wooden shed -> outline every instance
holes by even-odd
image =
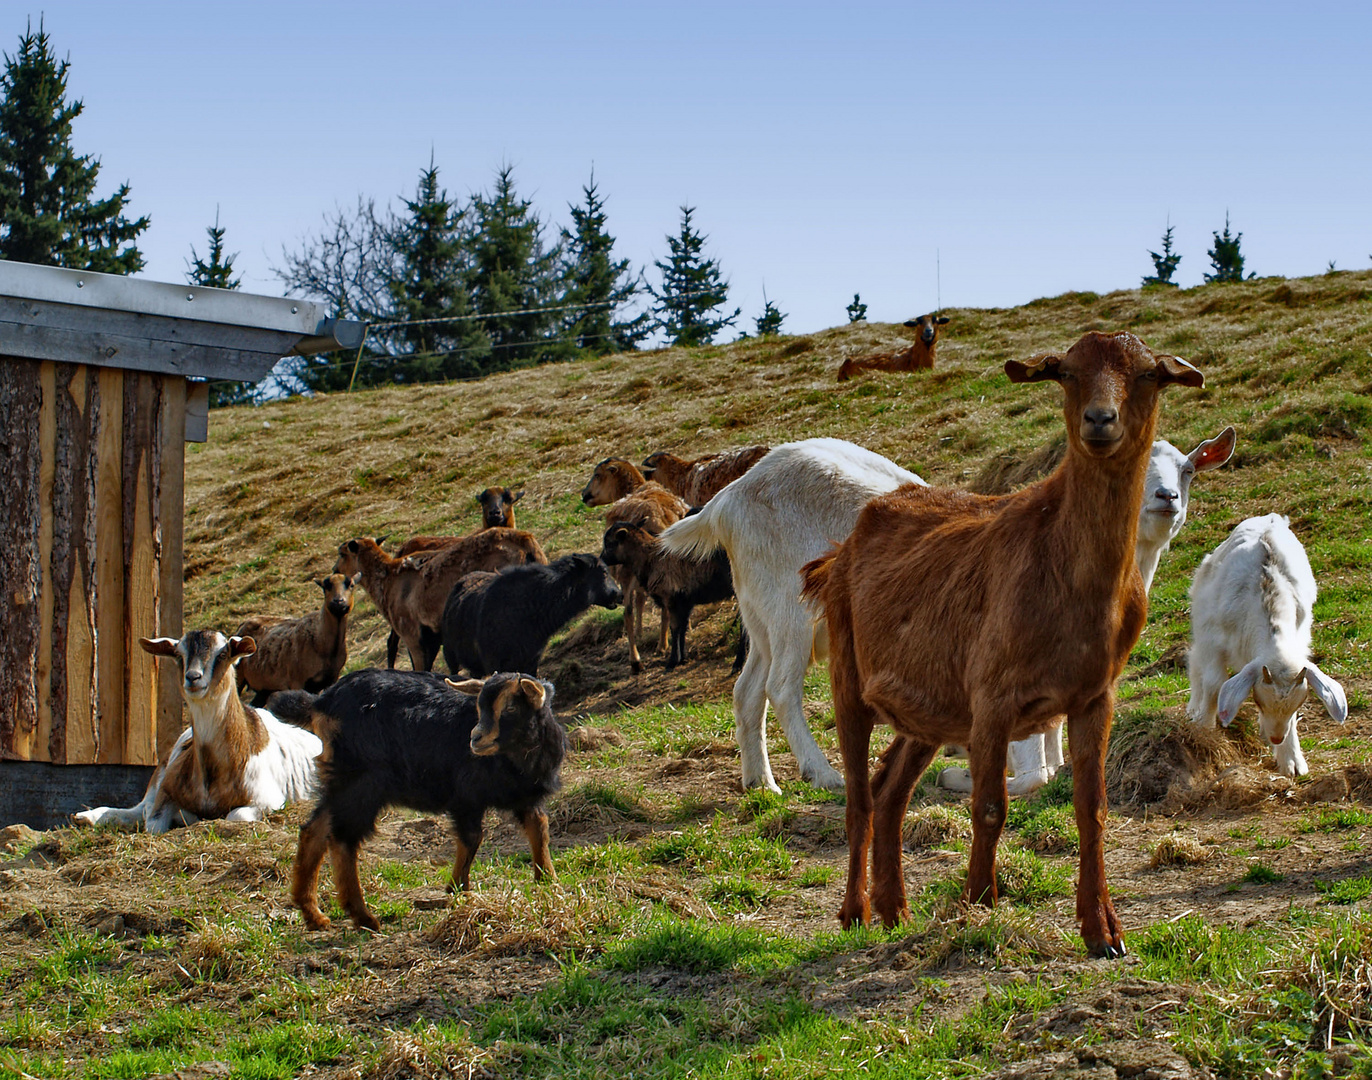
[[[175,665],[158,665],[137,644],[138,637],[182,635],[184,442],[207,438],[208,379],[260,381],[284,355],[358,347],[364,329],[361,323],[333,320],[315,303],[0,261],[0,612],[0,826],[19,821],[42,828],[93,802],[137,801],[152,769],[185,727]]]

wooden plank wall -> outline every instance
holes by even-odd
[[[183,727],[176,665],[159,666],[137,644],[138,637],[181,635],[185,378],[66,363],[0,358],[0,423],[7,432],[32,436],[8,439],[0,457],[0,482],[19,495],[0,510],[0,569],[10,594],[0,641],[0,758],[69,764],[153,765]]]

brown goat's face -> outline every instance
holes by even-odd
[[[934,313],[928,313],[917,318],[908,320],[903,325],[918,330],[918,338],[927,346],[932,346],[937,339],[940,328],[949,322],[948,317],[941,317]]]
[[[1183,359],[1154,352],[1132,334],[1089,332],[1062,356],[1045,355],[1028,362],[1008,361],[1004,368],[1013,382],[1053,379],[1064,388],[1064,413],[1070,444],[1078,451],[1094,458],[1108,458],[1123,450],[1137,450],[1139,442],[1151,442],[1158,393],[1163,386],[1175,382],[1191,386],[1203,385],[1203,375]]]
[[[628,561],[628,550],[634,546],[646,546],[652,544],[654,539],[648,531],[640,526],[628,524],[616,524],[608,529],[604,535],[600,560],[607,566],[622,565]]]
[[[626,477],[632,475],[627,471],[633,468],[630,463],[622,459],[607,458],[597,465],[590,480],[582,491],[582,502],[589,506],[605,505],[615,501]]]
[[[181,639],[161,638],[139,638],[139,645],[151,655],[176,659],[181,669],[183,694],[188,701],[197,701],[205,698],[228,677],[234,664],[239,658],[256,652],[256,643],[252,637],[225,638],[219,631],[189,631]]]
[[[354,601],[354,589],[357,582],[353,576],[340,572],[336,572],[317,581],[325,596],[325,604],[329,612],[337,618],[344,618],[351,612]]]
[[[522,497],[523,491],[514,494],[506,487],[492,487],[484,490],[475,497],[482,511],[483,528],[512,527],[513,519],[512,509],[514,504]]]
[[[470,749],[475,756],[489,756],[520,743],[530,717],[543,707],[551,688],[538,680],[522,674],[494,674],[483,682],[479,680],[466,680],[460,683],[447,680],[448,685],[458,692],[477,696],[478,720],[470,735]]]
[[[656,451],[643,460],[641,471],[646,481],[650,481],[654,479],[654,474],[659,465],[665,457],[670,456],[664,451]]]

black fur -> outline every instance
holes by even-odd
[[[478,572],[464,576],[450,592],[443,615],[442,651],[451,673],[465,669],[478,678],[495,671],[518,671],[534,674],[545,645],[555,631],[594,604],[609,608],[619,605],[622,593],[595,554],[566,555],[547,565],[532,564],[504,569],[498,573]]]

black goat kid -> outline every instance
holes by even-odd
[[[455,675],[461,668],[480,678],[496,670],[535,673],[546,642],[562,626],[594,604],[611,609],[620,603],[623,594],[595,554],[570,554],[545,565],[534,564],[507,568],[498,573],[478,572],[466,575],[455,584],[445,606],[442,624],[443,653],[449,669]]]
[[[529,838],[535,879],[556,879],[550,857],[546,799],[561,786],[560,768],[568,746],[565,731],[552,712],[553,686],[522,674],[504,673],[459,684],[426,672],[365,670],[347,676],[316,697],[300,690],[273,695],[272,707],[280,718],[312,726],[324,742],[318,805],[301,831],[294,870],[292,898],[310,929],[326,929],[331,923],[318,907],[318,874],[325,852],[331,852],[338,900],[357,926],[376,931],[381,925],[365,904],[357,872],[358,849],[374,832],[377,817],[386,806],[398,805],[426,812],[447,812],[457,840],[451,888],[468,889],[471,866],[483,836],[482,819],[488,807],[513,812]]]

